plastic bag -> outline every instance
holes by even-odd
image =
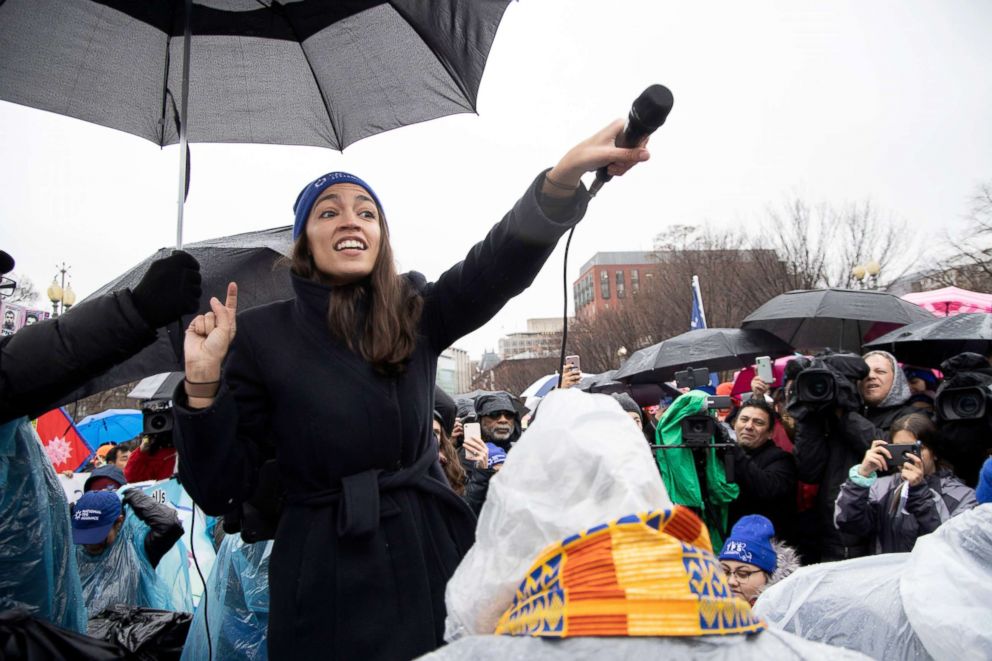
[[[992,659],[992,504],[984,504],[947,521],[932,534],[919,538],[901,574],[899,585],[906,616],[929,653],[936,659]]]
[[[0,597],[0,658],[19,659],[86,659],[90,661],[117,660],[124,658],[126,652],[117,645],[108,642],[97,640],[85,635],[59,627],[33,616],[35,608]]]
[[[217,553],[217,557],[207,583],[207,598],[200,602],[181,658],[192,661],[208,658],[210,652],[216,661],[239,659],[261,661],[267,658],[266,642],[269,605],[268,574],[272,541],[246,544],[238,534],[225,536]],[[206,622],[209,622],[210,648],[207,642]]]
[[[751,659],[766,661],[868,659],[859,653],[805,640],[782,631],[767,630],[759,634],[747,636],[740,635],[692,637],[580,637],[561,639],[501,636],[473,636],[462,639],[421,658],[424,661],[505,661],[520,659],[550,661],[640,661],[646,659],[688,659],[712,661],[744,661]]]
[[[82,545],[77,545],[76,556],[85,604],[91,618],[105,609],[117,605],[126,605],[171,611],[175,610],[170,589],[152,567],[144,548],[144,539],[150,528],[128,507],[123,525],[112,545],[95,555],[86,551]]]
[[[36,616],[64,628],[81,633],[86,632],[86,614],[72,541],[68,505],[61,485],[33,427],[24,417],[0,425],[0,595],[36,608]]]
[[[899,587],[910,553],[877,555],[839,562],[823,563],[802,568],[761,594],[754,607],[754,612],[769,623],[806,639],[859,651],[875,659],[929,659],[928,655],[905,615]]]
[[[192,618],[192,614],[158,610],[124,605],[116,605],[101,612],[91,619],[89,623],[90,636],[118,645],[132,654],[129,658],[151,661],[166,661],[170,659],[179,659],[186,639]]]
[[[644,436],[613,398],[570,389],[554,391],[541,402],[540,414],[510,451],[501,471],[492,478],[476,531],[476,541],[455,572],[446,589],[447,616],[445,638],[450,641],[467,635],[492,633],[501,614],[511,605],[515,590],[539,552],[549,544],[597,524],[632,513],[672,506]]]

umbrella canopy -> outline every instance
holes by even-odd
[[[635,352],[615,374],[615,379],[633,383],[660,383],[673,379],[676,372],[690,367],[705,368],[710,371],[741,368],[752,364],[755,358],[761,356],[777,357],[792,353],[791,347],[780,339],[764,331],[716,328],[692,330]]]
[[[903,295],[902,298],[928,310],[936,315],[944,317],[962,313],[981,312],[992,313],[992,294],[980,293],[954,287],[946,287],[940,289],[922,292],[916,292]]]
[[[837,289],[791,291],[773,298],[746,317],[741,328],[766,330],[798,349],[816,350],[826,348],[860,351],[863,342],[910,323],[934,319],[933,315],[916,305],[886,292]]]
[[[90,447],[95,448],[106,443],[119,443],[127,441],[141,434],[143,429],[143,416],[141,410],[127,409],[110,409],[86,417],[76,424],[76,428]]]
[[[185,34],[189,35],[187,139],[191,142],[226,142],[322,146],[340,150],[363,138],[398,127],[457,113],[475,112],[481,78],[495,34],[509,0],[434,0],[430,2],[355,0],[349,2],[229,0],[192,2],[187,22],[184,0],[8,0],[0,3],[0,99],[61,114],[134,134],[163,146],[180,142]]]
[[[906,364],[938,368],[943,361],[962,352],[974,352],[986,356],[992,355],[992,314],[982,313],[966,313],[908,325],[891,332],[866,344],[865,350],[878,349],[888,351]]]
[[[290,255],[292,248],[292,227],[286,227],[246,233],[190,244],[184,248],[200,262],[203,294],[197,314],[209,311],[209,298],[214,295],[223,300],[228,282],[235,281],[239,284],[238,312],[266,303],[293,298],[293,293],[288,268],[277,268],[278,261]],[[195,314],[184,316],[179,322],[159,329],[156,341],[131,358],[102,374],[62,400],[68,402],[127,383],[165,372],[180,372],[185,369],[181,358],[183,333]],[[115,291],[136,286],[152,262],[170,254],[172,250],[163,248],[122,275],[103,286],[87,298],[93,298]]]

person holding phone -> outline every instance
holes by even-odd
[[[898,419],[891,425],[892,445],[876,439],[861,463],[852,467],[847,480],[841,487],[835,506],[835,524],[840,531],[874,539],[875,553],[907,552],[912,550],[918,537],[934,531],[946,520],[977,505],[975,492],[956,477],[951,467],[940,459],[942,444],[938,430],[926,415],[916,413]]]

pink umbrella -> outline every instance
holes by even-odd
[[[936,290],[906,294],[902,298],[928,310],[938,316],[951,316],[962,313],[981,312],[992,312],[992,294],[980,293],[954,287],[947,287]]]

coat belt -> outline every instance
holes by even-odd
[[[404,488],[416,488],[442,496],[451,489],[428,475],[429,468],[437,458],[428,449],[412,465],[395,471],[385,471],[381,469],[371,469],[342,478],[340,487],[310,494],[288,494],[285,501],[288,506],[318,507],[334,503],[340,503],[336,526],[339,537],[360,537],[371,534],[379,527],[380,509],[380,494]]]

